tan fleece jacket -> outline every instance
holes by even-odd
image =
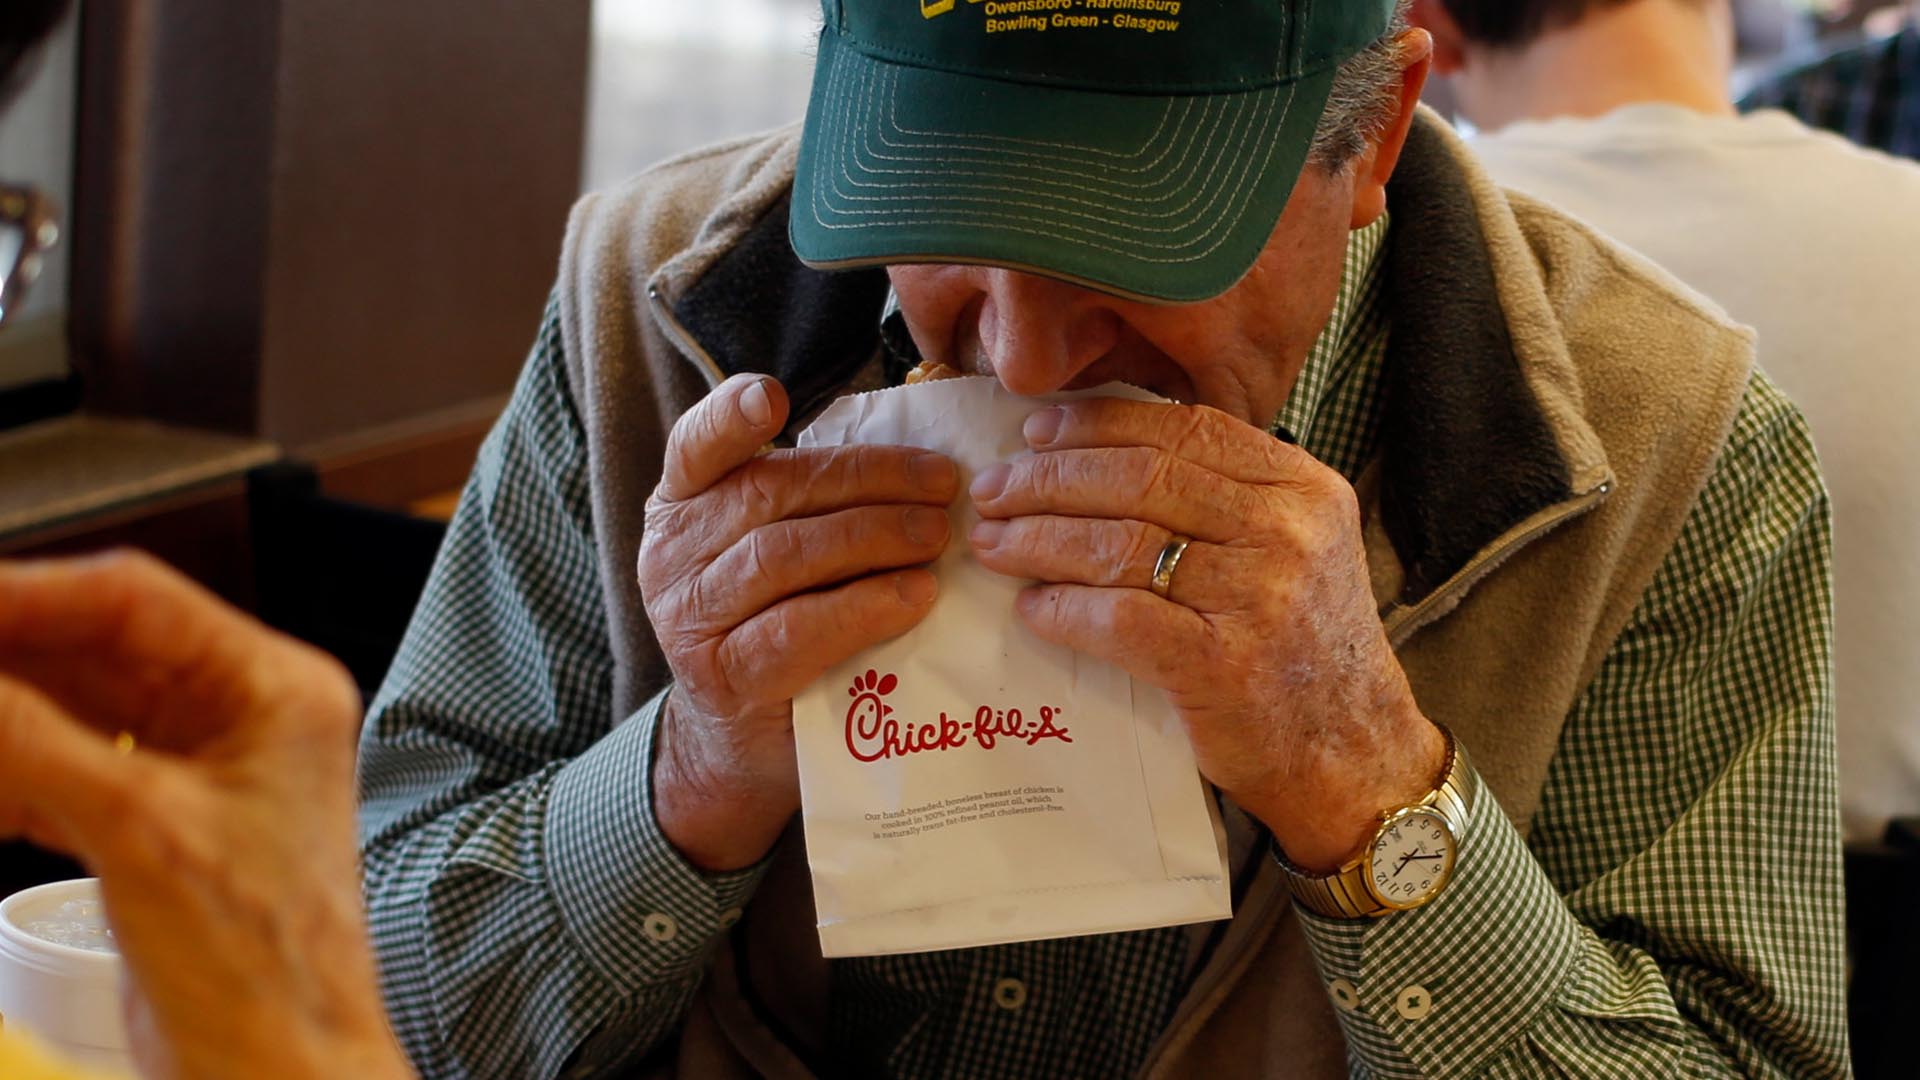
[[[1566,718],[1672,544],[1720,451],[1752,367],[1750,337],[1651,266],[1619,252],[1570,219],[1494,187],[1437,117],[1422,113],[1389,193],[1394,219],[1387,295],[1394,325],[1385,378],[1381,453],[1360,484],[1370,568],[1383,619],[1424,711],[1459,734],[1505,813],[1526,829]],[[629,716],[669,678],[645,619],[633,574],[644,503],[659,474],[666,432],[680,413],[728,373],[754,369],[782,377],[803,416],[874,361],[884,279],[876,272],[822,275],[798,265],[785,241],[785,218],[798,134],[790,130],[697,152],[579,204],[569,229],[559,286],[572,392],[591,442],[594,520],[618,668],[614,710]],[[1341,1036],[1276,869],[1265,863],[1143,1070],[1148,1075],[1343,1076],[1347,1070]],[[807,1076],[802,1054],[822,1042],[827,984],[796,826],[687,1015],[671,1071],[687,1077]]]

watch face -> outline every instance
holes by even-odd
[[[1405,910],[1421,906],[1438,893],[1453,871],[1457,848],[1452,826],[1440,813],[1425,807],[1408,808],[1390,817],[1378,835],[1369,854],[1369,884],[1377,899],[1390,908]]]

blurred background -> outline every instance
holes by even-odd
[[[0,183],[36,188],[56,201],[65,235],[0,338],[0,554],[49,553],[127,542],[153,548],[250,609],[275,598],[277,556],[256,470],[306,478],[309,493],[425,525],[448,514],[478,443],[513,383],[547,296],[569,206],[581,191],[616,184],[651,163],[720,138],[789,123],[805,110],[817,0],[490,0],[201,2],[84,0],[60,30],[0,128]],[[357,596],[340,615],[363,618]]]
[[[584,184],[588,190],[611,186],[648,164],[730,135],[771,128],[802,117],[810,87],[814,37],[820,20],[819,0],[705,0],[691,5],[658,0],[601,0],[593,6],[593,35]]]

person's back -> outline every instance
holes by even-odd
[[[1920,728],[1911,715],[1920,685],[1909,650],[1920,631],[1920,563],[1911,558],[1910,537],[1920,533],[1920,504],[1905,466],[1920,455],[1920,432],[1909,420],[1920,406],[1920,306],[1914,294],[1920,270],[1920,166],[1859,148],[1774,110],[1739,118],[1724,97],[1722,0],[1645,0],[1488,5],[1470,0],[1436,0],[1424,13],[1465,79],[1482,79],[1465,101],[1495,101],[1473,146],[1499,182],[1556,204],[1645,255],[1758,330],[1760,362],[1802,407],[1812,423],[1836,506],[1836,669],[1843,809],[1851,838],[1876,838],[1888,817],[1920,812]],[[1575,9],[1573,23],[1535,22],[1526,41],[1488,44],[1531,7]],[[1675,83],[1676,64],[1691,59],[1697,86]],[[1657,80],[1635,81],[1640,64],[1662,66]]]

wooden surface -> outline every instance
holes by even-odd
[[[253,467],[277,459],[279,450],[266,442],[121,420],[74,416],[32,425],[0,436],[0,541],[30,532],[44,532],[91,516],[110,515],[149,500],[173,496],[202,485],[234,480]]]

